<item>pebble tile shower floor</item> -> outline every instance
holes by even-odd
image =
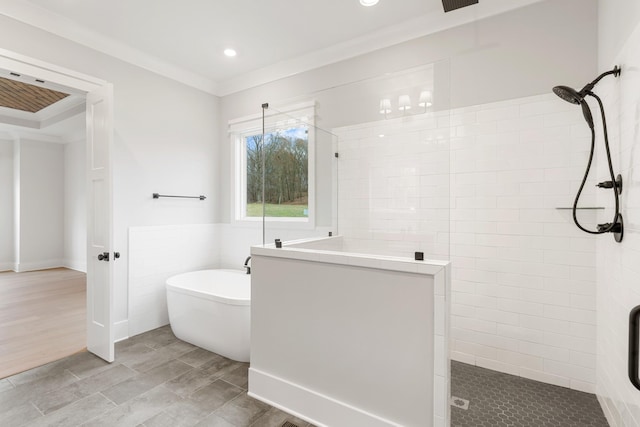
[[[314,427],[304,421],[247,396],[247,376],[248,364],[236,362],[178,340],[167,326],[137,336],[116,345],[116,361],[111,365],[85,352],[0,380],[0,427],[34,426],[183,427],[189,426],[244,427]],[[608,426],[594,396],[459,363],[452,362],[452,395],[469,401],[468,411],[452,407],[452,427],[548,426],[567,427]]]
[[[470,401],[468,411],[452,406],[452,427],[498,427],[507,426],[530,427],[609,427],[595,395],[493,371],[457,362],[452,362],[452,396]]]

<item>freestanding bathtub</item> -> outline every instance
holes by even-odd
[[[172,330],[177,337],[184,341],[237,361],[248,362],[250,351],[250,303],[251,285],[250,276],[243,271],[218,269],[220,270],[204,270],[180,274],[169,278],[166,282],[169,319]]]

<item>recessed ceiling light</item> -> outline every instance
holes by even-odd
[[[233,57],[237,55],[237,53],[234,49],[228,48],[224,50],[224,54],[228,57]]]
[[[377,4],[379,0],[360,0],[360,4],[364,6],[373,6]]]

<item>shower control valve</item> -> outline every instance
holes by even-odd
[[[605,233],[610,232],[614,234],[614,238],[617,242],[621,242],[623,238],[624,234],[624,227],[623,218],[621,214],[617,214],[614,224],[610,223],[598,224],[597,229],[599,233]]]
[[[616,176],[616,178],[615,185],[614,182],[612,181],[604,181],[597,184],[596,186],[600,188],[604,188],[606,189],[613,188],[614,186],[617,188],[618,194],[621,194],[622,190],[622,178],[620,174]]]

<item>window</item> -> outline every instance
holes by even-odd
[[[272,111],[265,123],[264,144],[262,130],[262,120],[253,118],[239,120],[230,122],[231,139],[235,146],[234,153],[234,217],[236,221],[255,221],[262,220],[264,198],[265,218],[270,221],[295,222],[313,224],[313,127],[309,119],[313,110],[308,107],[292,111],[288,110],[286,115]],[[263,164],[265,183],[263,190]]]
[[[308,125],[298,125],[297,126],[265,133],[265,143],[262,145],[262,134],[245,136],[246,190],[246,199],[244,217],[263,217],[263,195],[265,203],[264,205],[266,217],[308,218]],[[264,149],[265,183],[264,193],[262,188],[263,170],[263,151]]]

